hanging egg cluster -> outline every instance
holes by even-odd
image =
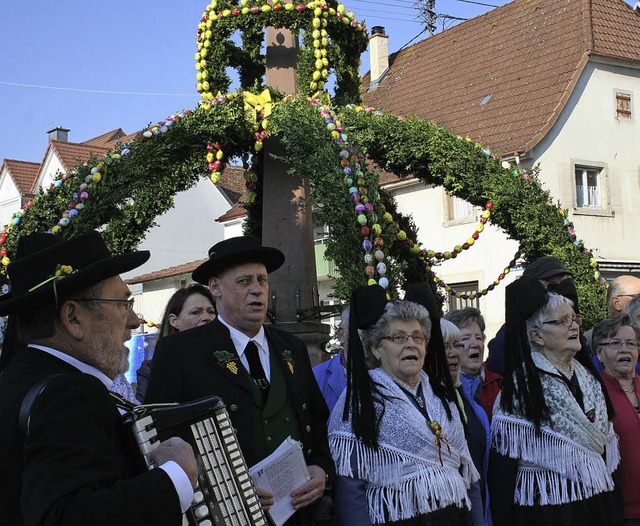
[[[385,243],[382,236],[383,228],[379,220],[375,207],[382,211],[377,193],[370,192],[366,186],[365,175],[356,150],[350,143],[336,113],[332,111],[330,107],[320,105],[318,101],[312,101],[316,106],[333,141],[339,148],[339,156],[343,177],[344,184],[350,196],[352,203],[361,241],[361,248],[363,252],[364,272],[369,285],[377,284],[386,290],[389,286],[389,280],[387,276],[387,269],[386,256],[384,251]]]
[[[222,160],[224,158],[224,154],[221,148],[217,142],[213,144],[208,144],[206,148],[207,150],[206,159],[207,163],[207,167],[210,172],[210,178],[213,183],[216,184],[220,181],[222,169],[223,169]]]

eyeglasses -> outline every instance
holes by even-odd
[[[133,297],[126,300],[118,299],[87,298],[77,299],[73,301],[82,302],[105,303],[110,303],[117,304],[121,306],[125,306],[127,311],[128,312],[132,311],[134,306],[134,299]]]
[[[632,350],[637,349],[640,344],[637,340],[623,340],[616,339],[608,341],[601,342],[597,345],[607,346],[611,348],[616,350],[620,350],[624,345],[628,350]]]
[[[398,334],[391,336],[385,336],[380,339],[382,339],[390,341],[397,345],[404,345],[408,342],[409,338],[416,344],[420,345],[425,343],[426,339],[426,335],[421,333],[417,333],[412,335]]]
[[[562,317],[558,319],[545,321],[541,322],[544,324],[562,324],[563,326],[570,327],[572,326],[574,322],[580,327],[583,321],[581,317],[575,317],[567,315]]]
[[[453,344],[449,343],[445,343],[445,350],[449,350],[454,349],[459,350],[463,350],[465,346],[464,343],[459,343]]]
[[[615,296],[616,297],[629,297],[633,299],[636,299],[640,297],[640,294],[620,294]]]

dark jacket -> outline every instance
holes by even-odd
[[[159,340],[155,350],[151,374],[144,403],[167,402],[184,402],[211,395],[220,396],[226,404],[242,450],[249,467],[262,459],[252,458],[252,436],[251,421],[252,394],[249,376],[242,371],[243,366],[234,347],[228,328],[217,319],[212,322],[186,331],[173,334]],[[328,409],[314,377],[305,344],[293,335],[269,325],[265,325],[265,332],[269,343],[270,353],[275,356],[286,373],[288,397],[293,400],[299,423],[305,457],[308,465],[319,465],[332,479],[335,469],[328,447],[326,423],[328,416]],[[234,364],[223,361],[221,351],[226,351]],[[294,361],[291,365],[287,360],[287,356]]]
[[[0,377],[0,420],[4,429],[0,436],[0,523],[13,526],[28,525],[117,525],[122,526],[146,524],[179,526],[182,521],[179,498],[168,475],[160,468],[138,474],[134,472],[132,456],[137,454],[127,430],[122,425],[119,413],[105,386],[96,378],[80,371],[46,352],[33,348],[21,349]],[[19,428],[18,415],[23,399],[28,390],[41,379],[58,373],[33,403],[30,415],[30,434],[26,439]]]

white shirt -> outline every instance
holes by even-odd
[[[179,497],[181,510],[184,513],[190,506],[194,496],[194,491],[190,481],[185,471],[175,461],[169,461],[159,466],[159,468],[165,471],[170,478]],[[78,360],[72,356],[51,348],[30,343],[29,347],[37,349],[52,355],[74,367],[84,373],[96,377],[104,384],[107,389],[111,388],[113,381],[102,372],[94,367]]]
[[[250,372],[248,360],[245,355],[245,349],[249,341],[254,341],[257,347],[260,360],[265,373],[266,378],[270,383],[270,371],[269,348],[263,325],[254,337],[250,338],[235,328],[230,325],[218,314],[218,320],[226,326],[229,330],[232,341],[242,363],[247,371]]]

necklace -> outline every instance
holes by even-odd
[[[635,383],[633,378],[631,382],[628,386],[623,384],[620,380],[618,380],[622,389],[624,393],[630,393],[635,392]]]

